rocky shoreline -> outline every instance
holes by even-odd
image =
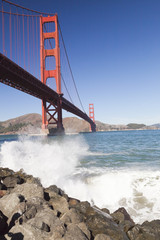
[[[80,240],[160,240],[160,220],[155,220],[150,222],[146,221],[141,225],[135,224],[125,209],[121,208],[111,214],[108,209],[100,209],[95,206],[91,206],[89,202],[83,202],[68,196],[65,192],[54,185],[44,189],[40,181],[40,180],[30,175],[25,174],[22,170],[15,172],[7,168],[0,168],[0,240]]]

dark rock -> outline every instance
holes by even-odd
[[[50,192],[54,192],[61,196],[65,197],[68,202],[68,195],[66,194],[65,193],[62,189],[58,188],[56,185],[52,185],[44,190],[46,191],[44,192],[52,193]]]
[[[0,182],[0,190],[7,190],[7,188],[4,184]]]
[[[160,220],[154,220],[150,222],[146,221],[142,224],[142,228],[146,231],[147,231],[151,232],[156,233],[157,237],[158,235],[160,240]]]
[[[50,199],[49,193],[48,192],[44,192],[44,199],[47,201],[51,200]]]
[[[15,213],[14,213],[9,221],[9,229],[10,229],[14,226],[16,221],[21,215],[21,214],[17,212]]]
[[[118,224],[119,224],[119,225],[124,231],[125,232],[127,233],[130,229],[134,227],[135,224],[133,220],[132,220],[130,216],[125,209],[126,208],[120,208],[113,213],[110,215],[112,216],[114,221]]]
[[[6,177],[14,175],[14,171],[8,168],[0,168],[0,178],[2,179]]]
[[[8,226],[7,222],[8,218],[1,212],[3,211],[0,211],[0,235],[2,235],[6,233]]]
[[[0,235],[0,240],[6,240],[6,238],[2,235]]]
[[[24,235],[23,234],[19,232],[20,233],[14,233],[16,234],[10,233],[8,235],[11,240],[23,240],[24,239]],[[5,239],[6,239],[6,238],[5,237]],[[7,237],[7,239],[8,239],[8,238]]]
[[[120,208],[113,213],[111,215],[116,222],[119,223],[126,221],[124,220],[130,221],[133,225],[134,223],[134,222],[131,218],[129,214],[127,212],[125,208]]]
[[[92,233],[93,237],[94,237],[98,234],[105,234],[111,238],[111,239],[113,238],[115,240],[128,240],[128,238],[127,236],[115,222],[110,218],[106,217],[102,214],[98,212],[94,209],[90,207],[87,211],[86,214],[86,221],[88,228]]]
[[[135,225],[132,229],[127,232],[127,234],[130,240],[159,240],[160,238],[160,220],[156,220],[149,222],[147,221],[145,222],[141,225]]]
[[[22,179],[18,176],[19,177],[11,176],[7,176],[9,177],[5,177],[3,180],[3,184],[8,188],[14,188],[17,184],[21,184],[25,181]]]

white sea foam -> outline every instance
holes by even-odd
[[[121,207],[125,207],[131,215],[135,221],[141,223],[146,220],[152,220],[158,218],[160,219],[160,201],[159,197],[160,189],[159,183],[160,177],[160,171],[155,172],[149,171],[139,171],[135,170],[125,169],[126,170],[115,171],[117,170],[108,171],[102,175],[92,177],[88,177],[87,182],[87,194],[89,195],[83,197],[83,201],[86,197],[90,201],[92,200],[97,206],[102,207],[106,207],[112,212]],[[73,195],[78,198],[79,196],[73,188]]]
[[[35,177],[39,177],[44,185],[45,186],[52,184],[59,184],[62,186],[63,182],[68,177],[74,173],[74,170],[80,159],[81,154],[85,154],[85,151],[87,151],[88,146],[86,146],[82,139],[74,137],[74,141],[70,139],[59,141],[55,141],[47,143],[40,139],[32,140],[28,138],[20,138],[19,141],[5,142],[1,147],[0,157],[1,167],[8,167],[16,171],[22,168],[25,172],[29,174],[33,174]]]
[[[122,206],[126,208],[136,222],[141,222],[158,218],[160,219],[160,200],[159,196],[160,190],[160,171],[144,170],[137,170],[130,168],[116,170],[108,168],[84,167],[80,167],[80,161],[83,156],[88,155],[88,146],[81,136],[74,136],[74,138],[69,138],[60,141],[56,140],[47,143],[47,142],[42,139],[37,140],[21,138],[19,141],[7,142],[3,143],[0,150],[0,165],[4,167],[8,167],[16,171],[23,168],[25,172],[40,178],[44,186],[48,186],[54,184],[64,189],[68,195],[74,197],[92,202],[99,207],[107,207],[111,212],[116,210]]]

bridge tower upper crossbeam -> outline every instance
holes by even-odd
[[[51,124],[56,124],[57,126],[58,131],[63,131],[62,116],[62,104],[61,97],[62,99],[61,85],[60,64],[60,50],[59,45],[58,24],[58,20],[57,15],[53,15],[55,16],[42,17],[41,15],[40,20],[40,48],[41,78],[42,84],[43,82],[46,86],[47,80],[49,78],[54,78],[56,82],[56,90],[59,95],[59,99],[57,100],[57,104],[49,104],[47,107],[47,103],[45,99],[42,100],[42,127],[43,129],[47,129],[48,125]],[[55,59],[55,67],[53,62],[53,69],[51,70],[47,70],[46,65],[46,58],[53,56]],[[55,42],[55,44],[54,48],[49,48],[48,50],[46,46],[45,47],[45,42],[47,39],[50,43],[53,38]],[[46,23],[51,24],[52,22],[55,26],[55,29],[52,30],[47,32],[45,26]],[[47,116],[49,116],[48,120]]]

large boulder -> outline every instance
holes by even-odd
[[[78,224],[83,221],[83,217],[81,213],[77,210],[73,208],[70,208],[72,209],[66,211],[60,219],[67,225],[70,223]]]
[[[88,240],[88,238],[85,234],[77,225],[73,224],[69,224],[67,227],[67,231],[64,237],[64,240]]]
[[[147,221],[145,222],[141,225],[136,225],[131,229],[127,232],[127,234],[130,240],[159,240],[160,238],[160,220],[156,220],[149,222]]]
[[[118,223],[121,223],[125,221],[130,221],[133,225],[134,223],[134,221],[133,221],[128,213],[125,208],[121,207],[123,208],[120,208],[110,215],[114,218],[113,219]]]
[[[80,202],[79,200],[75,199],[70,199],[69,202],[69,206],[70,208],[74,208],[78,210],[79,212],[85,216],[88,210],[88,208],[89,210],[91,206],[89,202],[85,201]]]
[[[50,232],[52,236],[54,236],[55,239],[59,237],[59,238],[63,236],[65,232],[65,228],[63,223],[58,217],[54,215],[52,209],[47,208],[40,210],[35,216],[35,217],[29,220],[28,220],[27,224],[33,226],[38,229],[46,232]]]
[[[78,224],[77,225],[88,238],[89,239],[91,239],[91,233],[88,228],[86,224],[87,223],[81,222]]]
[[[39,185],[34,183],[30,183],[26,182],[26,183],[19,185],[18,185],[13,189],[11,193],[16,193],[21,195],[25,198],[24,199],[28,201],[29,200],[37,197],[43,199],[44,197],[44,192],[43,187]]]
[[[50,198],[49,203],[53,208],[55,210],[56,210],[62,214],[68,211],[69,209],[69,205],[65,197],[57,195],[55,196]]]
[[[13,215],[12,214],[17,206],[21,201],[21,195],[18,193],[15,192],[8,194],[4,196],[1,198],[0,199],[0,209],[7,218],[9,218]]]
[[[47,233],[40,230],[26,223],[22,224],[24,225],[16,225],[10,230],[8,234],[5,235],[5,239],[8,240],[14,239],[17,240],[48,240],[49,237]]]
[[[126,234],[109,216],[109,218],[95,209],[91,207],[87,209],[86,216],[86,221],[88,228],[92,233],[93,237],[94,237],[98,234],[104,234],[108,236],[112,239],[117,240],[128,240],[128,238]]]
[[[13,176],[15,174],[14,171],[8,168],[0,168],[0,179],[2,179],[9,176]]]
[[[134,227],[132,226],[136,226],[135,225],[134,221],[133,221],[128,213],[125,208],[120,208],[113,213],[110,215],[112,216],[114,221],[125,231],[123,232],[127,232],[132,228]]]
[[[5,177],[3,181],[4,186],[8,189],[9,188],[14,188],[17,184],[21,184],[25,181],[23,179],[18,176],[17,177],[15,176],[7,176],[9,177]]]
[[[54,195],[51,194],[57,193],[58,195],[66,197],[67,201],[68,199],[67,193],[66,195],[65,192],[61,189],[56,186],[56,185],[52,185],[45,189],[45,192],[48,192],[50,196],[50,197]]]

